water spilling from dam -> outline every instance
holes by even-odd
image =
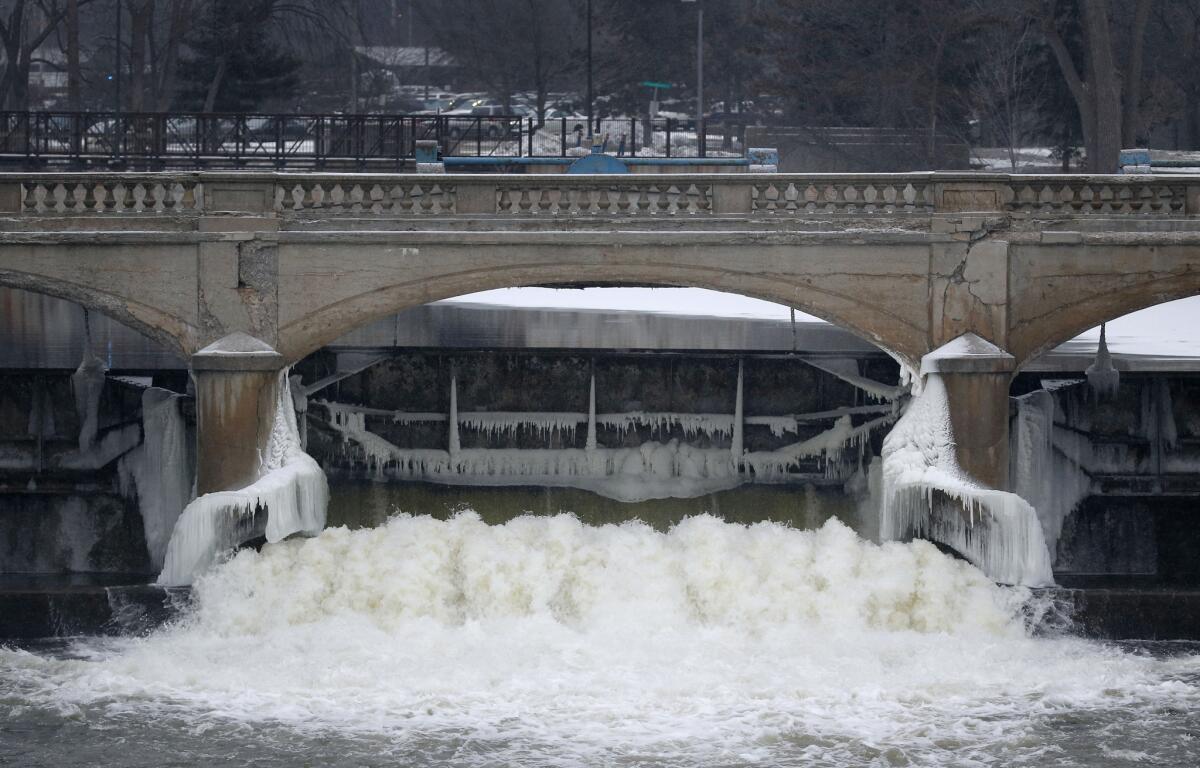
[[[423,310],[420,322],[380,321],[273,378],[274,427],[248,487],[200,495],[192,466],[198,404],[181,369],[165,374],[110,344],[87,382],[77,361],[8,370],[0,416],[16,427],[2,447],[10,528],[32,534],[2,538],[0,565],[36,573],[0,576],[0,612],[32,604],[22,639],[0,640],[0,756],[22,764],[405,765],[1080,765],[1186,764],[1199,721],[1200,647],[1188,642],[1101,643],[1076,636],[1092,629],[1069,590],[1000,586],[1136,576],[1152,587],[1111,613],[1186,613],[1169,589],[1196,583],[1185,514],[1200,426],[1190,415],[1200,394],[1187,377],[1123,371],[1104,392],[1053,369],[1027,375],[1012,392],[1012,484],[1029,503],[973,483],[953,454],[960,431],[934,373],[917,400],[898,384],[898,365],[877,350],[807,343],[787,321],[707,336],[680,318],[622,324],[591,317],[600,345],[564,346],[563,318],[539,311],[539,333],[501,322],[482,348],[469,323],[492,327],[499,311],[457,307],[445,338]],[[659,334],[712,348],[629,349],[653,325]],[[1127,633],[1106,636],[1161,637],[1161,614]],[[144,586],[157,575],[164,585],[195,581],[190,593]]]
[[[745,527],[706,517],[690,518],[664,533],[640,524],[585,526],[570,516],[522,517],[493,527],[467,512],[448,520],[401,515],[372,530],[329,529],[314,539],[288,541],[241,553],[197,582],[192,613],[146,638],[77,641],[49,648],[0,650],[0,741],[31,757],[23,765],[49,765],[76,746],[98,762],[153,766],[169,759],[217,764],[287,765],[303,756],[322,764],[611,765],[863,765],[868,764],[1125,765],[1147,756],[1175,764],[1200,722],[1200,657],[1127,651],[1069,637],[1033,637],[1031,627],[1047,608],[1026,590],[997,587],[975,569],[923,543],[871,545],[835,520],[812,532],[766,523]]]

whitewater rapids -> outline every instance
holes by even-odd
[[[664,533],[638,523],[589,527],[566,515],[518,518],[494,527],[468,512],[447,520],[399,515],[374,530],[329,529],[313,539],[291,540],[240,553],[201,578],[194,587],[195,608],[180,622],[145,638],[83,643],[64,656],[0,648],[0,713],[40,708],[103,731],[115,722],[164,722],[190,736],[248,728],[246,739],[313,744],[330,737],[347,764],[594,765],[1077,765],[1046,729],[1060,718],[1098,717],[1120,724],[1130,711],[1190,711],[1198,702],[1196,657],[1162,661],[1071,638],[1033,638],[1024,619],[1034,604],[1028,590],[997,587],[971,565],[944,555],[927,542],[871,544],[834,519],[812,532],[766,523],[743,527],[706,516],[690,518]],[[1113,749],[1129,747],[1115,733]]]

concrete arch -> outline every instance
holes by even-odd
[[[1038,317],[1037,321],[1010,331],[1010,350],[1017,360],[1018,370],[1042,354],[1092,328],[1130,313],[1168,302],[1200,295],[1200,270],[1140,279],[1136,276],[1127,276],[1115,285],[1113,280],[1095,281],[1100,284],[1073,301],[1059,303],[1050,311]]]
[[[0,285],[63,299],[106,316],[156,342],[186,360],[194,350],[195,329],[183,320],[152,306],[71,282],[40,275],[0,269]]]
[[[537,261],[469,266],[457,270],[448,265],[430,270],[414,270],[403,279],[347,296],[281,324],[279,331],[279,350],[290,363],[298,360],[354,329],[410,307],[485,290],[526,286],[575,285],[695,287],[737,294],[785,305],[831,322],[884,349],[902,362],[912,365],[927,351],[928,331],[917,319],[894,312],[897,302],[874,301],[871,286],[857,283],[859,290],[851,291],[818,274],[744,271],[702,263],[687,264],[590,262],[577,259],[562,259],[555,263]],[[911,288],[921,297],[917,303],[924,317],[926,284],[923,278]],[[879,288],[895,291],[894,281],[889,277]],[[281,308],[287,305],[281,295]]]

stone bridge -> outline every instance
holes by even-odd
[[[485,289],[534,285],[659,285],[704,287],[776,301],[830,321],[869,339],[915,370],[924,355],[969,332],[1001,349],[986,360],[942,361],[956,418],[972,426],[960,432],[959,459],[978,479],[1000,488],[1007,482],[1007,389],[1013,373],[1042,351],[1106,320],[1147,306],[1200,293],[1200,176],[1040,176],[935,173],[836,175],[740,174],[595,176],[577,175],[376,175],[198,172],[194,173],[0,174],[0,284],[51,294],[108,314],[191,358],[198,399],[199,492],[236,488],[250,482],[269,427],[279,370],[358,326],[415,305]]]

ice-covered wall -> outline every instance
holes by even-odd
[[[258,480],[243,489],[206,494],[195,499],[185,508],[176,523],[168,545],[163,569],[158,579],[159,584],[170,586],[188,584],[226,551],[261,534],[269,542],[276,542],[294,534],[314,535],[324,528],[329,490],[323,471],[301,448],[288,378],[285,371],[281,376],[276,412],[267,449],[261,460]]]
[[[1053,562],[1064,521],[1067,517],[1091,491],[1091,478],[1087,472],[1091,457],[1091,442],[1081,433],[1065,427],[1056,427],[1058,407],[1055,393],[1042,389],[1014,399],[1017,407],[1010,431],[1010,464],[1012,489],[1034,508],[1041,523],[1044,537]]]
[[[178,517],[192,498],[194,479],[193,438],[188,429],[181,409],[185,396],[161,388],[149,387],[142,394],[143,441],[141,446],[122,457],[118,468],[123,496],[136,496],[143,522],[146,544],[152,567],[156,570],[163,568],[168,543]]]

